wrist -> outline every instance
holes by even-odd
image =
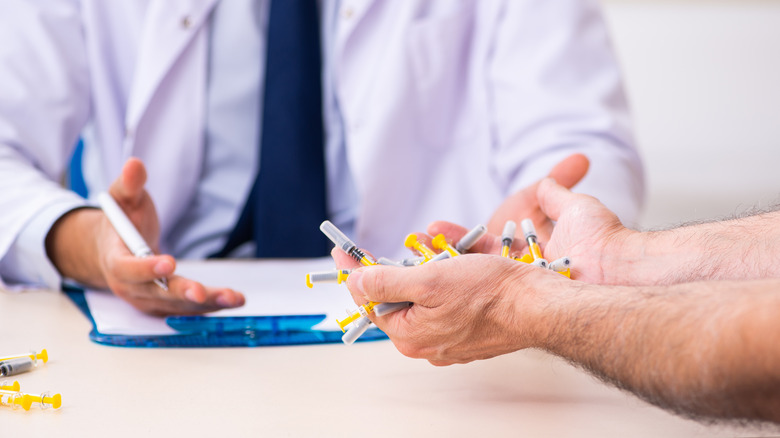
[[[94,208],[79,208],[68,212],[56,221],[49,231],[45,240],[46,252],[52,263],[62,276],[70,278],[88,286],[105,287],[106,283],[98,262],[99,247],[98,242],[105,221],[103,213],[99,210]]]
[[[506,329],[519,344],[516,349],[529,348],[536,348],[547,349],[561,327],[565,327],[565,314],[576,305],[583,288],[590,285],[577,281],[568,279],[558,274],[551,273],[534,266],[530,266],[520,263],[517,270],[520,275],[513,278],[513,298],[511,315],[504,320],[512,325]]]
[[[641,273],[644,260],[644,253],[647,247],[647,233],[623,228],[606,238],[599,262],[601,268],[603,280],[600,284],[609,285],[630,284],[637,281],[636,276]]]

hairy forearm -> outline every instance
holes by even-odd
[[[664,287],[608,287],[584,285],[578,293],[549,306],[549,332],[542,347],[582,366],[607,381],[635,393],[645,400],[676,412],[698,417],[754,419],[780,421],[780,350],[776,346],[776,335],[780,330],[780,279],[743,282],[695,283]]]
[[[608,284],[648,285],[671,284],[704,280],[741,280],[780,277],[780,222],[780,212],[774,211],[737,219],[684,226],[675,229],[633,234],[610,251],[620,257],[612,257],[610,266],[605,266]]]
[[[63,277],[71,278],[85,285],[96,287],[106,287],[105,279],[98,267],[97,256],[96,236],[104,224],[102,211],[96,209],[82,208],[67,213],[53,225],[46,239],[46,248],[48,256]]]

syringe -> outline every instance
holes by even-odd
[[[27,394],[19,392],[0,390],[0,405],[7,406],[15,408],[22,407],[24,410],[29,411],[33,403],[39,403],[41,408],[45,410],[50,407],[58,410],[61,406],[61,395],[59,394],[50,395],[47,391],[39,395]]]
[[[366,317],[373,311],[374,307],[380,303],[371,301],[367,303],[358,307],[357,310],[342,320],[337,320],[337,323],[343,332],[346,331],[345,327],[362,317]]]
[[[487,233],[487,228],[483,225],[478,225],[471,230],[465,235],[461,238],[459,242],[455,245],[455,249],[462,254],[467,252],[483,235]]]
[[[341,269],[343,270],[321,271],[313,272],[306,274],[306,281],[307,287],[312,288],[315,283],[334,283],[340,284],[347,279],[352,270]]]
[[[14,359],[24,357],[28,357],[33,360],[34,365],[36,366],[38,365],[37,361],[40,360],[44,363],[48,362],[48,354],[46,349],[42,349],[40,353],[35,353],[35,351],[31,351],[30,353],[24,354],[19,354],[11,355],[3,357],[0,357],[0,361],[5,361],[10,359]]]
[[[349,345],[353,344],[357,339],[369,329],[372,323],[367,316],[362,316],[354,322],[354,323],[345,333],[342,337],[343,343]]]
[[[439,234],[433,238],[431,243],[434,248],[442,251],[447,252],[453,257],[461,255],[461,253],[454,247],[447,242],[446,238],[443,234]]]
[[[533,258],[533,262],[531,264],[545,268],[547,267],[548,263],[543,257],[539,245],[538,246],[536,231],[532,221],[529,219],[525,219],[520,223],[525,236],[526,241],[529,247],[529,251]]]
[[[516,222],[509,220],[505,224],[502,234],[502,242],[501,257],[509,257],[509,253],[511,246],[513,242],[516,229]]]
[[[34,365],[34,361],[30,357],[26,356],[24,357],[19,357],[0,361],[0,377],[10,376],[30,371]]]
[[[416,234],[409,234],[406,238],[404,244],[409,249],[415,250],[422,255],[425,259],[425,261],[429,261],[437,254],[423,243],[419,241]]]
[[[550,263],[549,268],[554,271],[559,273],[564,272],[571,267],[571,260],[567,257],[562,257]]]
[[[355,243],[353,242],[342,232],[334,225],[330,221],[326,220],[320,225],[320,229],[336,246],[340,248],[346,253],[364,265],[369,266],[377,264],[376,260],[359,249]]]
[[[571,279],[571,261],[569,257],[563,257],[554,261],[549,264],[549,269],[559,273]]]

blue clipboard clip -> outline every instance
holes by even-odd
[[[322,343],[340,343],[343,333],[339,331],[324,331],[312,328],[326,318],[325,314],[305,315],[256,316],[226,317],[194,316],[176,316],[166,318],[166,323],[180,333],[169,335],[120,335],[100,333],[91,314],[82,290],[70,287],[63,287],[66,294],[91,322],[93,327],[89,335],[90,339],[98,344],[127,347],[164,348],[238,347],[248,347],[315,344]],[[386,335],[377,328],[370,328],[358,341],[367,341],[388,339]]]

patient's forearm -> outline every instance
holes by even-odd
[[[777,346],[777,336],[780,331],[780,279],[764,281],[695,283],[665,287],[613,287],[587,286],[561,303],[551,303],[550,333],[543,347],[586,368],[607,381],[635,393],[649,402],[680,413],[696,416],[780,421],[780,350]]]
[[[635,234],[618,248],[614,248],[616,266],[605,267],[608,275],[606,282],[612,284],[646,285],[671,284],[703,280],[735,280],[780,277],[780,212],[776,211],[738,219],[686,226],[670,230]]]

